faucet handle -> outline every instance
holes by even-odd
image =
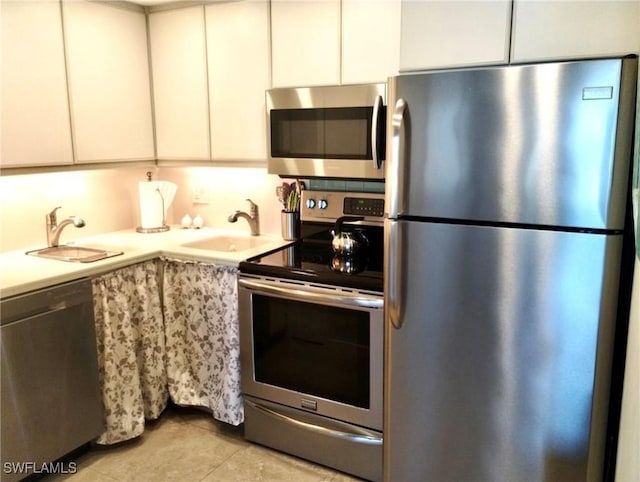
[[[258,205],[251,200],[252,199],[247,198],[246,201],[248,201],[250,205],[250,214],[254,217],[258,210]]]
[[[56,211],[59,209],[61,209],[61,206],[57,206],[59,207],[54,208],[51,212],[47,214],[47,219],[49,223],[55,225],[57,221]]]

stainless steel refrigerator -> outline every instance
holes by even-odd
[[[394,77],[389,80],[385,241],[385,360],[384,480],[388,482],[437,481],[602,481],[614,340],[628,189],[638,58],[625,58],[435,71]]]

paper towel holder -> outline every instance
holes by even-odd
[[[141,233],[155,233],[168,231],[171,228],[166,224],[165,215],[165,201],[163,196],[159,188],[156,188],[156,192],[157,192],[161,199],[162,207],[162,225],[158,227],[148,228],[144,228],[140,226],[136,228],[136,232]],[[152,182],[152,174],[151,170],[146,172],[148,182]]]

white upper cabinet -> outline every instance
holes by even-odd
[[[119,3],[110,3],[70,0],[63,2],[63,18],[64,22],[72,122],[77,162],[151,159],[155,158],[153,134],[145,12],[122,7]]]
[[[400,21],[401,5],[400,0],[271,0],[272,73],[273,87],[281,87],[386,82],[387,78],[398,73],[400,49]]]
[[[206,20],[210,114],[212,160],[264,160],[266,156],[266,127],[265,92],[270,86],[269,23],[268,1],[264,0],[247,0],[240,2],[216,3],[205,6]]]
[[[340,84],[340,0],[271,0],[272,56],[272,79],[274,87],[283,87]]]
[[[403,0],[402,9],[400,60],[400,71],[406,71],[474,65],[508,64],[512,0],[473,0],[467,1],[447,0],[425,1]]]
[[[386,82],[389,76],[397,75],[399,69],[401,6],[400,0],[342,0],[342,84],[381,82]]]
[[[48,1],[2,1],[0,3],[2,72],[2,111],[0,143],[2,147],[0,161],[1,167],[31,166],[60,164],[69,164],[73,162],[61,18],[60,3]]]
[[[153,79],[157,159],[183,159],[206,160],[210,159],[209,125],[209,104],[207,80],[207,59],[204,13],[204,6],[186,8],[149,13],[149,25],[151,60]]]
[[[640,45],[640,0],[629,1],[607,0],[593,1],[587,0],[573,1],[515,0],[511,62],[521,62],[541,60],[612,56],[637,53]]]

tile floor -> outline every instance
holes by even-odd
[[[243,437],[242,427],[234,427],[214,420],[210,414],[200,410],[170,406],[157,421],[148,422],[142,437],[113,446],[96,446],[76,459],[77,470],[75,474],[46,478],[50,480],[69,482],[130,482],[147,481],[160,482],[165,481],[192,482],[321,482],[354,482],[358,480],[347,475],[246,441]]]

